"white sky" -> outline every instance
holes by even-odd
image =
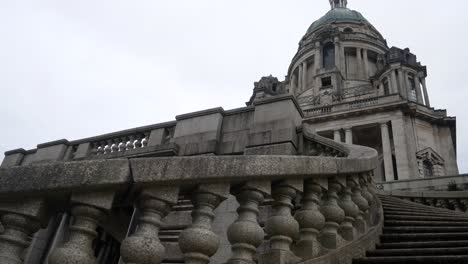
[[[226,109],[241,107],[250,98],[254,82],[262,76],[272,74],[282,79],[297,48],[297,44],[311,23],[330,10],[328,0],[179,0],[175,1],[151,0],[2,0],[0,4],[0,153],[15,148],[33,149],[37,144],[64,138],[72,140],[144,125],[173,120],[175,115],[220,106]],[[390,46],[409,47],[428,68],[428,86],[432,105],[438,108],[447,108],[450,115],[457,116],[459,166],[461,172],[468,172],[468,126],[467,117],[468,91],[465,86],[468,73],[468,0],[443,1],[429,0],[349,0],[348,7],[359,11],[386,37]]]

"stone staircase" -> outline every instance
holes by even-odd
[[[433,263],[448,264],[468,263],[468,214],[427,206],[388,196],[380,196],[384,210],[385,218],[383,232],[380,239],[380,244],[377,245],[375,250],[367,252],[366,257],[353,260],[353,264],[380,264],[389,263],[402,264],[409,263],[413,264],[422,263],[429,264]]]

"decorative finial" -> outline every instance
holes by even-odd
[[[339,8],[346,8],[347,6],[347,0],[329,0],[330,4],[332,9]]]

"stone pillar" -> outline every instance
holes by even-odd
[[[398,172],[399,181],[400,180],[410,179],[410,174],[412,174],[410,163],[411,162],[408,150],[409,148],[408,144],[415,144],[415,142],[408,142],[406,136],[407,130],[405,125],[405,121],[403,117],[398,117],[400,118],[392,120],[392,126],[395,151],[396,165]],[[416,159],[415,153],[413,158]],[[414,175],[416,177],[418,176]]]
[[[420,104],[424,104],[422,95],[421,90],[420,82],[419,77],[417,74],[415,74],[414,79],[415,86],[417,98],[417,102]]]
[[[94,239],[98,236],[96,229],[103,220],[107,217],[108,213],[112,207],[114,201],[115,193],[111,191],[107,192],[72,194],[71,201],[72,206],[71,213],[74,219],[73,223],[69,228],[70,232],[69,239],[65,244],[53,251],[49,258],[49,264],[73,264],[77,263],[88,264],[94,264],[98,262],[94,254],[92,246]]]
[[[298,90],[301,91],[303,90],[303,66],[302,62],[299,66],[299,70],[298,83]]]
[[[41,224],[47,221],[45,217],[46,208],[45,203],[41,198],[37,200],[22,201],[10,203],[4,202],[0,203],[0,217],[4,230],[0,235],[0,263],[5,264],[23,264],[23,252],[31,245],[31,237],[41,228]]]
[[[301,91],[303,91],[307,89],[308,88],[307,85],[308,73],[307,75],[308,67],[307,63],[306,61],[302,63],[303,74],[302,75],[302,87]]]
[[[353,140],[352,129],[351,127],[349,128],[345,128],[345,143],[348,144],[353,144]]]
[[[296,254],[304,259],[308,259],[316,257],[321,254],[321,245],[318,239],[320,232],[325,224],[325,218],[320,210],[320,206],[322,190],[327,188],[328,184],[326,180],[319,181],[321,180],[313,179],[315,180],[306,180],[304,184],[304,194],[302,198],[302,208],[296,213],[295,217],[300,226],[300,238],[296,245]]]
[[[340,54],[341,50],[341,45],[338,37],[335,37],[334,41],[335,49],[335,65],[339,72],[340,70],[341,72],[341,58]]]
[[[346,65],[345,60],[346,62],[345,53],[345,48],[342,42],[340,45],[340,63],[341,71],[343,76],[346,76]]]
[[[322,68],[322,61],[321,50],[321,46],[320,42],[316,42],[315,45],[314,67],[314,71],[313,73],[316,89],[317,94],[321,86],[321,82],[320,78],[315,78],[315,75],[316,77],[318,71]]]
[[[362,49],[360,48],[356,48],[357,66],[358,72],[357,70],[358,79],[361,78],[363,78],[363,71],[362,54]]]
[[[124,239],[121,246],[121,257],[125,263],[146,264],[158,264],[162,262],[165,253],[165,249],[158,237],[159,232],[162,222],[161,220],[170,212],[173,205],[177,203],[179,192],[178,186],[159,186],[158,187],[148,188],[141,192],[137,206],[141,212],[141,216],[138,221],[138,228],[134,234]]]
[[[393,69],[391,71],[391,85],[392,93],[399,93],[404,96],[401,92],[399,88],[396,76],[396,71],[397,70]]]
[[[338,194],[342,188],[344,184],[337,179],[333,178],[329,179],[328,190],[325,196],[321,209],[322,213],[325,217],[326,221],[325,225],[321,233],[321,242],[323,246],[328,249],[336,249],[340,247],[342,243],[342,238],[338,233],[338,229],[345,217],[345,213],[342,208],[338,205],[338,201],[339,197]]]
[[[291,213],[294,207],[292,202],[298,193],[302,193],[303,189],[303,185],[302,180],[287,180],[274,185],[272,191],[272,196],[274,200],[272,206],[272,216],[270,216],[266,222],[265,229],[270,239],[270,248],[266,253],[261,256],[259,263],[262,264],[278,263],[279,264],[298,263],[301,259],[296,256],[291,250],[291,246],[294,241],[299,235],[299,225],[298,223]]]
[[[369,69],[368,58],[368,54],[367,49],[363,49],[362,51],[363,51],[364,70],[364,78],[367,80],[369,76]]]
[[[339,130],[334,130],[334,141],[339,142],[341,142],[341,135]]]
[[[425,104],[427,107],[431,107],[428,93],[426,83],[425,77],[422,77],[421,80],[421,84],[422,82],[424,96]]]
[[[379,85],[379,95],[381,96],[385,95],[384,86],[383,82],[380,82]]]
[[[394,178],[393,163],[391,145],[390,141],[389,130],[387,122],[385,122],[380,124],[381,129],[382,145],[384,161],[385,181],[393,181],[396,179]]]
[[[254,257],[258,248],[264,240],[265,234],[262,228],[258,222],[259,209],[259,205],[263,202],[265,195],[271,193],[271,187],[270,182],[249,182],[236,191],[236,198],[239,203],[238,214],[238,218],[227,230],[228,239],[232,246],[232,254],[227,263],[232,264],[244,263],[249,264],[254,264]]]
[[[343,189],[340,199],[339,204],[345,213],[345,218],[341,225],[339,230],[341,235],[345,240],[349,241],[353,241],[356,237],[356,230],[354,226],[356,218],[359,216],[359,209],[352,199],[352,189],[354,186],[354,179],[351,177],[347,177],[345,186]]]
[[[405,80],[405,74],[403,70],[402,69],[398,69],[398,80],[400,88],[400,91],[404,98],[410,99],[409,98],[408,94],[409,95]]]
[[[412,86],[409,79],[409,73],[407,71],[403,71],[404,75],[404,80],[407,88],[408,98],[408,99],[412,101],[417,102],[417,95],[415,99],[414,96],[412,92]]]
[[[229,192],[229,185],[225,184],[219,184],[215,185],[200,185],[194,192],[192,198],[192,202],[194,205],[194,209],[192,212],[192,225],[183,231],[179,237],[179,246],[184,255],[185,263],[190,264],[206,264],[210,262],[210,257],[214,255],[217,251],[220,244],[218,235],[211,231],[211,226],[215,216],[213,212],[220,203],[223,200],[227,199]]]

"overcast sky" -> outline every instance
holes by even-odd
[[[262,76],[272,74],[283,79],[300,40],[311,23],[330,10],[328,0],[184,0],[170,1],[164,0],[1,0],[0,5],[0,153],[15,148],[33,149],[37,144],[64,138],[73,140],[128,128],[173,120],[175,115],[220,106],[226,109],[242,107],[251,95],[253,83]],[[457,116],[458,159],[461,172],[468,172],[468,127],[467,116],[468,92],[466,83],[468,74],[468,0],[443,1],[429,0],[349,0],[348,7],[359,11],[383,34],[390,46],[409,47],[428,68],[428,86],[432,105],[438,108],[447,108],[450,115]]]

